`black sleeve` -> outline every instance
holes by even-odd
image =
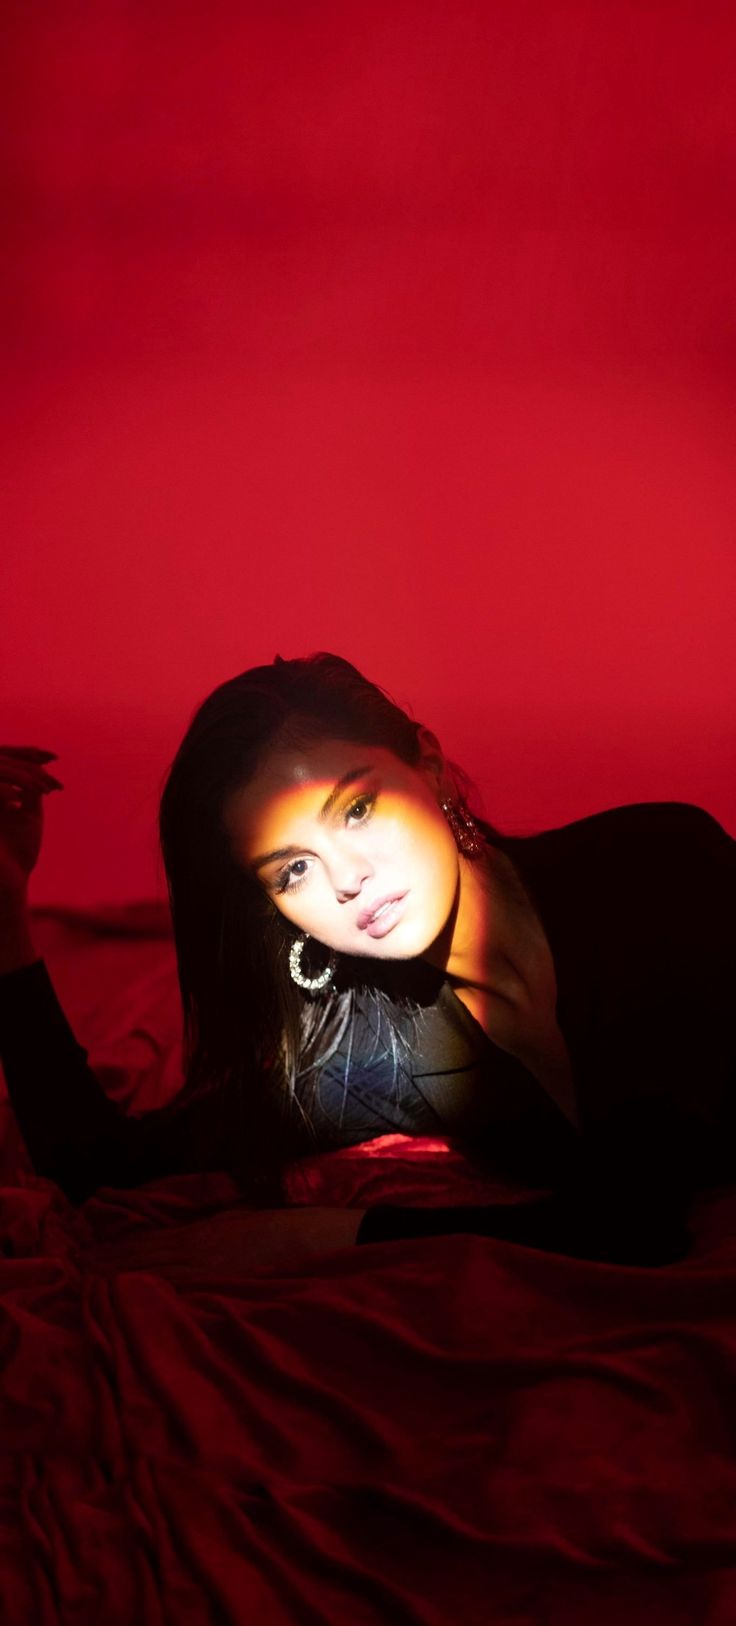
[[[664,1099],[656,1093],[612,1105],[601,1122],[588,1124],[576,1154],[555,1191],[520,1203],[415,1209],[382,1204],[367,1210],[356,1235],[357,1244],[465,1231],[576,1258],[630,1266],[652,1266],[672,1263],[686,1256],[690,1239],[687,1211],[695,1188],[710,1182],[697,1178],[703,1171],[703,1159],[698,1157],[699,1128],[690,1116],[683,1116],[673,1096]]]
[[[693,1127],[655,1098],[638,1100],[635,1112],[628,1108],[588,1131],[558,1188],[546,1195],[511,1204],[414,1209],[382,1204],[367,1210],[356,1236],[357,1244],[449,1233],[474,1233],[569,1257],[627,1266],[663,1266],[684,1258],[689,1246],[688,1210],[694,1186],[685,1160]]]
[[[368,1209],[359,1227],[355,1242],[361,1244],[456,1233],[476,1234],[574,1258],[629,1266],[650,1267],[674,1263],[686,1255],[689,1239],[683,1202],[656,1213],[625,1201],[609,1206],[576,1188],[561,1191],[530,1202],[481,1206],[420,1208],[380,1205]]]
[[[688,1208],[694,1190],[733,1181],[736,1171],[736,1050],[733,1015],[736,983],[736,842],[708,812],[688,803],[645,807],[648,848],[637,831],[636,849],[620,849],[652,872],[649,888],[641,880],[641,894],[648,901],[636,924],[642,937],[644,972],[636,992],[629,992],[610,1021],[598,1023],[580,1167],[564,1188],[547,1197],[517,1205],[423,1208],[378,1205],[367,1210],[356,1236],[358,1244],[451,1233],[474,1233],[573,1257],[634,1266],[664,1265],[684,1258],[689,1247]],[[628,819],[640,819],[639,808],[619,810]]]
[[[10,1101],[35,1172],[55,1181],[73,1202],[80,1202],[101,1186],[134,1187],[160,1175],[223,1169],[235,1173],[239,1138],[232,1120],[232,1104],[221,1093],[181,1106],[178,1102],[137,1118],[122,1111],[103,1090],[88,1063],[86,1050],[77,1042],[58,999],[44,961],[40,961],[0,976],[0,1052]]]

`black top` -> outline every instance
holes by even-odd
[[[736,842],[709,813],[691,804],[671,802],[620,806],[533,836],[490,836],[512,860],[545,929],[558,985],[557,1020],[570,1052],[576,1097],[572,1106],[554,1101],[524,1065],[492,1043],[440,973],[418,961],[406,967],[419,1005],[419,1040],[393,1089],[385,1056],[375,1049],[369,1009],[359,1008],[349,1038],[324,1070],[313,1111],[318,1143],[292,1139],[292,1155],[351,1144],[390,1132],[447,1135],[487,1168],[553,1194],[520,1207],[409,1209],[379,1204],[361,1222],[358,1242],[467,1229],[581,1256],[644,1264],[678,1258],[686,1248],[685,1209],[692,1189],[734,1179],[736,1159]],[[101,1185],[131,1186],[161,1174],[223,1168],[238,1176],[248,1127],[242,1090],[221,1089],[204,1099],[135,1117],[126,1115],[104,1094],[62,1012],[43,961],[0,977],[0,1050],[11,1100],[35,1169],[54,1179],[77,1202]]]

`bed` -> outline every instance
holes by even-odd
[[[162,1179],[135,1191],[102,1190],[79,1209],[31,1169],[6,1099],[0,1106],[2,1364],[0,1614],[6,1626],[86,1625],[359,1626],[610,1626],[666,1620],[670,1626],[733,1626],[736,1615],[736,1192],[721,1188],[698,1199],[687,1261],[653,1271],[577,1261],[474,1235],[452,1235],[340,1249],[286,1266],[241,1267],[234,1249],[217,1249],[217,1222],[242,1207],[242,1195],[224,1173]],[[181,1084],[178,990],[167,909],[146,901],[115,910],[36,910],[36,936],[66,1011],[104,1086],[130,1111],[161,1106]],[[394,1135],[294,1163],[286,1180],[289,1204],[364,1208],[376,1202],[435,1204],[515,1200],[525,1195],[478,1176],[448,1141]],[[166,1244],[156,1267],[140,1265],[140,1241],[154,1234]],[[204,1264],[186,1239],[210,1225],[215,1242]]]

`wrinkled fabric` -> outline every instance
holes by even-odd
[[[451,1234],[368,1243],[275,1268],[241,1268],[232,1231],[225,1251],[216,1221],[237,1209],[251,1227],[259,1218],[228,1171],[158,1172],[129,1190],[106,1186],[76,1208],[52,1181],[35,1175],[6,1101],[0,1126],[0,1618],[10,1626],[244,1626],[541,1626],[731,1626],[736,1616],[736,1191],[723,1185],[693,1198],[687,1255],[677,1263],[645,1270],[570,1257],[481,1235]],[[39,946],[95,1076],[119,1104],[155,1113],[178,1087],[179,1035],[172,947],[164,912],[87,917],[51,912],[36,922]],[[704,1033],[641,1021],[673,972],[665,956],[650,977],[655,934],[677,946],[673,923],[653,914],[628,974],[627,1022],[621,1022],[620,988],[600,976],[613,945],[595,937],[584,886],[568,909],[554,863],[537,866],[535,893],[562,974],[560,1011],[582,1054],[593,1012],[610,1145],[629,1134],[631,1100],[654,1059],[670,1080],[678,1044],[684,1107],[712,1106],[709,1060],[729,1055],[734,1009],[708,969],[724,1021]],[[296,1207],[403,1208],[526,1204],[530,1192],[507,1171],[483,1170],[441,1134],[383,1133],[375,1120],[367,1140],[292,1162],[286,1177],[286,1201]],[[640,1094],[636,1099],[641,1169],[666,1146],[664,1113],[654,1111],[647,1133]],[[686,919],[713,908],[700,874],[693,878]],[[149,1237],[165,1238],[168,1263],[147,1269],[141,1260]],[[675,855],[652,869],[652,898],[661,897]],[[705,827],[708,852],[713,838],[728,867],[732,850]],[[60,1087],[51,1071],[39,1082],[46,1100]],[[569,978],[575,944],[580,975]],[[114,1246],[115,1266],[97,1261]]]
[[[485,1623],[620,1626],[621,1620],[728,1623],[736,1612],[736,1460],[733,1447],[733,1395],[736,1390],[736,1195],[722,1191],[701,1198],[692,1253],[684,1264],[647,1272],[574,1261],[475,1236],[448,1236],[346,1249],[279,1270],[193,1269],[186,1262],[186,1224],[224,1210],[237,1196],[227,1177],[177,1177],[148,1191],[102,1193],[75,1211],[48,1183],[26,1176],[0,1193],[3,1381],[0,1403],[0,1602],[8,1624],[106,1621],[110,1625],[259,1621],[274,1626]],[[404,1203],[419,1180],[425,1197],[478,1198],[478,1180],[443,1143],[391,1138],[316,1158],[296,1171],[292,1197],[362,1205],[370,1190]],[[139,1238],[143,1221],[180,1238],[180,1254],[168,1270],[93,1270],[80,1263],[93,1240]]]

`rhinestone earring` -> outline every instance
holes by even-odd
[[[305,933],[295,939],[290,949],[289,958],[290,972],[293,982],[301,988],[311,992],[319,991],[325,987],[333,976],[337,965],[337,956],[331,951],[329,961],[322,973],[313,978],[305,977],[301,970],[301,956],[309,935]]]
[[[484,851],[485,843],[481,832],[464,803],[457,804],[451,800],[445,800],[441,805],[453,834],[459,851],[469,858],[480,857]]]

